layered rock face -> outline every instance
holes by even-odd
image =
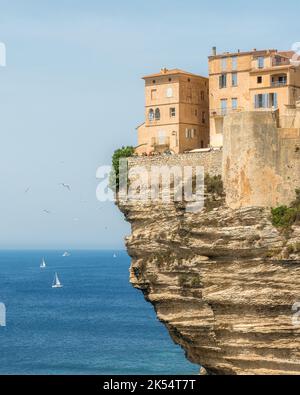
[[[189,360],[204,367],[209,374],[300,374],[300,318],[297,326],[295,303],[300,302],[300,256],[296,254],[300,249],[300,227],[294,227],[288,238],[275,228],[270,221],[270,210],[256,207],[232,210],[223,206],[209,211],[205,210],[199,213],[187,213],[183,204],[175,203],[166,204],[129,202],[119,203],[119,207],[132,225],[132,233],[126,241],[129,254],[132,258],[131,279],[133,286],[143,291],[147,300],[153,304],[159,319],[166,325],[174,342],[182,346]]]

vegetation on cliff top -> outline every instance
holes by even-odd
[[[208,174],[206,174],[205,177],[205,184],[207,191],[207,193],[213,194],[221,197],[222,195],[223,197],[224,189],[223,185],[222,176],[221,175],[215,176],[211,176]]]
[[[295,201],[293,201],[290,207],[284,206],[280,206],[271,210],[272,216],[272,222],[275,227],[283,229],[288,229],[294,224],[300,222],[300,189],[296,189],[296,197]]]
[[[113,170],[110,175],[109,182],[109,186],[113,191],[118,190],[119,184],[119,163],[120,159],[124,158],[128,158],[133,156],[135,149],[135,148],[131,146],[127,146],[125,147],[123,146],[122,148],[115,150],[113,155],[112,158],[112,164]]]
[[[218,207],[223,204],[222,203],[223,201],[225,196],[223,183],[221,175],[216,176],[212,176],[206,173],[205,178],[205,182],[206,194],[205,205],[206,209],[210,211],[211,210]]]

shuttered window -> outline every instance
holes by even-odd
[[[220,89],[225,88],[226,88],[227,84],[227,76],[226,74],[222,74],[219,78],[219,85]]]

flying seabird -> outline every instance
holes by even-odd
[[[69,190],[70,192],[71,190],[71,189],[70,185],[63,183],[58,184],[65,188]]]

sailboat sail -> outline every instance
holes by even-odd
[[[41,268],[46,268],[46,263],[44,257],[40,265]]]
[[[54,281],[52,287],[55,288],[62,288],[62,285],[58,277],[57,273],[55,273]]]
[[[55,284],[57,285],[61,285],[60,281],[59,280],[57,273],[55,276]]]

